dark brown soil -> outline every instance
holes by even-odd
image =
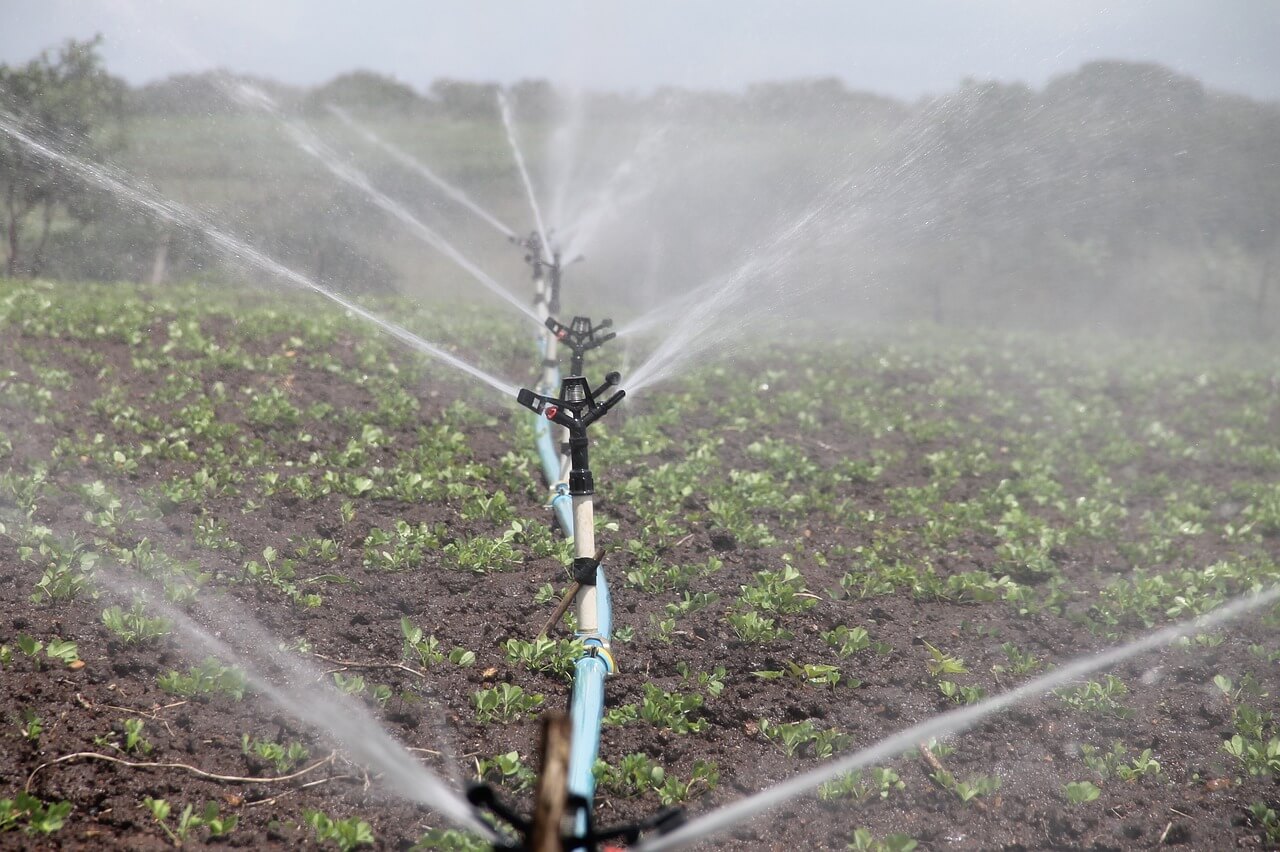
[[[147,345],[6,330],[0,351],[6,386],[41,382],[34,367],[67,371],[49,415],[5,397],[0,427],[14,447],[6,463],[15,478],[45,465],[49,483],[31,518],[6,490],[0,553],[0,640],[13,649],[13,662],[0,672],[0,797],[23,791],[75,805],[63,829],[43,838],[15,830],[0,835],[3,848],[159,848],[172,844],[141,804],[147,795],[198,809],[213,801],[241,822],[224,840],[197,829],[189,841],[248,848],[293,848],[313,839],[304,810],[368,820],[381,848],[407,848],[442,820],[348,760],[329,736],[254,695],[181,698],[159,689],[156,676],[200,661],[177,637],[126,646],[101,620],[104,607],[131,604],[102,574],[90,589],[69,600],[31,599],[47,560],[21,553],[15,528],[37,524],[95,551],[147,539],[171,560],[193,560],[210,576],[188,612],[256,659],[252,622],[283,643],[304,639],[318,673],[357,674],[396,693],[383,707],[364,701],[392,735],[438,773],[473,778],[475,760],[516,749],[532,765],[538,721],[481,724],[473,712],[472,693],[505,681],[545,695],[548,709],[568,703],[565,678],[518,668],[504,657],[506,638],[532,638],[554,604],[534,601],[542,584],[563,588],[564,570],[555,558],[527,558],[517,569],[479,574],[455,570],[441,551],[428,552],[413,570],[395,573],[364,566],[362,545],[371,530],[405,522],[445,525],[445,542],[499,535],[509,522],[462,516],[463,500],[353,499],[355,519],[342,521],[340,494],[310,500],[262,491],[260,474],[320,473],[335,466],[312,458],[342,451],[377,401],[358,375],[376,348],[343,326],[329,350],[345,370],[336,375],[289,351],[288,334],[242,334],[217,314],[202,321],[206,332],[256,358],[290,362],[285,368],[200,367],[197,384],[207,394],[219,381],[230,391],[215,408],[233,447],[261,446],[261,460],[232,493],[151,509],[110,535],[87,521],[78,486],[101,479],[131,508],[154,506],[154,488],[206,464],[148,457],[124,473],[95,457],[67,458],[62,449],[102,437],[108,446],[137,447],[157,436],[136,434],[93,405],[116,385],[127,402],[169,424],[183,404],[154,399],[173,372],[139,370],[134,358],[170,339],[161,320]],[[805,751],[791,758],[760,734],[760,719],[839,729],[853,750],[952,707],[928,677],[926,641],[966,661],[968,673],[954,679],[993,694],[1028,677],[993,674],[1008,641],[1052,665],[1144,633],[1141,622],[1121,623],[1106,637],[1084,617],[1099,588],[1130,569],[1117,544],[1146,534],[1143,517],[1190,481],[1220,495],[1277,474],[1213,451],[1178,459],[1151,444],[1112,469],[1129,511],[1113,538],[1075,540],[1052,555],[1064,578],[1062,611],[1019,616],[1009,603],[946,600],[905,590],[863,598],[838,594],[845,573],[860,570],[857,552],[888,530],[904,530],[902,560],[931,563],[939,577],[996,568],[996,540],[967,530],[934,552],[916,548],[919,521],[892,508],[891,489],[930,484],[929,455],[963,441],[985,441],[993,468],[949,485],[949,502],[977,497],[1017,474],[1000,455],[1000,442],[1021,431],[1045,430],[1048,404],[1028,367],[969,350],[955,355],[1018,407],[1006,411],[979,397],[929,405],[943,356],[910,370],[869,373],[870,356],[839,368],[862,390],[916,400],[919,420],[944,424],[938,434],[871,433],[825,403],[814,407],[822,431],[799,430],[786,415],[743,425],[738,401],[715,396],[720,377],[699,386],[713,396],[674,422],[660,422],[664,397],[648,398],[642,409],[674,443],[653,455],[632,457],[611,444],[644,420],[626,412],[602,432],[600,512],[619,525],[599,536],[608,549],[617,624],[635,633],[614,647],[622,671],[608,683],[608,707],[642,701],[645,684],[687,694],[699,687],[675,669],[683,662],[693,674],[725,667],[725,688],[694,713],[706,730],[680,735],[640,722],[603,729],[602,759],[642,752],[682,779],[700,759],[716,763],[720,784],[685,803],[694,816],[821,763]],[[1247,807],[1280,798],[1275,776],[1249,777],[1221,746],[1233,732],[1233,705],[1212,683],[1215,674],[1258,680],[1261,708],[1274,710],[1280,669],[1246,649],[1277,650],[1276,619],[1251,618],[1219,631],[1220,644],[1168,649],[1112,671],[1127,685],[1128,719],[1073,710],[1053,696],[995,716],[953,741],[943,761],[954,776],[998,775],[1001,789],[966,806],[931,779],[932,769],[914,753],[892,763],[905,787],[862,803],[807,797],[707,843],[705,848],[843,849],[857,827],[912,836],[923,849],[1223,849],[1263,845]],[[878,479],[833,484],[825,507],[755,510],[779,543],[750,548],[707,519],[723,478],[697,483],[672,513],[681,533],[659,551],[672,566],[724,561],[688,591],[715,593],[713,605],[679,618],[665,639],[656,626],[682,591],[644,592],[623,582],[640,561],[624,544],[643,535],[641,517],[621,499],[621,485],[714,439],[718,470],[760,467],[748,445],[767,437],[794,443],[820,470],[879,451],[896,456]],[[419,426],[460,428],[477,485],[505,489],[518,519],[550,526],[532,455],[510,409],[391,349],[419,411],[404,422],[380,424],[391,440],[350,473],[388,465],[420,441]],[[1154,421],[1178,424],[1188,444],[1209,443],[1232,405],[1264,406],[1255,434],[1280,434],[1274,388],[1189,392],[1133,387],[1127,378],[1045,360],[1040,379],[1081,398],[1111,395],[1125,433],[1135,439]],[[778,571],[786,554],[818,601],[810,610],[779,617],[795,638],[762,643],[740,641],[725,618],[758,571]],[[333,537],[340,553],[332,565],[299,559],[296,579],[324,597],[321,607],[305,609],[272,586],[245,581],[243,565],[269,547],[292,557],[297,541]],[[475,666],[435,665],[424,680],[387,664],[401,662],[400,619],[406,616],[451,648],[474,650]],[[1280,543],[1271,532],[1241,547],[1223,540],[1217,520],[1212,533],[1190,538],[1170,564],[1199,567],[1244,555],[1274,564]],[[1164,770],[1160,778],[1099,780],[1079,758],[1083,742],[1107,750],[1118,740],[1134,755],[1150,747]],[[291,781],[270,781],[276,771],[240,748],[243,736],[306,743],[312,764],[334,752],[334,759]],[[330,412],[287,427],[255,424],[238,391],[279,389],[298,410],[326,402]],[[837,664],[846,681],[832,688],[752,676],[793,662]],[[836,625],[862,626],[892,651],[840,658],[820,637]],[[641,818],[660,807],[656,795],[626,796],[604,789],[596,810],[602,824]],[[16,651],[17,637],[74,639],[85,665],[79,669]],[[773,364],[785,378],[743,362],[734,367],[735,386],[803,387],[806,372]],[[197,544],[192,530],[208,519],[221,522],[239,548],[217,551]],[[151,752],[126,755],[116,747],[126,719],[141,719]],[[1096,802],[1072,807],[1063,795],[1064,783],[1094,780],[1104,791]],[[80,751],[168,767],[134,768],[90,758],[51,762]],[[1088,485],[1066,466],[1057,477],[1070,498]],[[44,720],[38,742],[21,734],[24,712]],[[174,765],[215,773],[269,780],[213,782]],[[1101,435],[1074,435],[1083,453],[1106,451]],[[530,461],[526,471],[503,475],[506,454]],[[196,437],[191,445],[204,457],[214,443]],[[1203,405],[1215,406],[1218,418],[1193,415]],[[1051,505],[1032,510],[1043,517],[1060,517]]]

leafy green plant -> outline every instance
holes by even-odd
[[[124,610],[119,606],[113,606],[103,610],[101,617],[105,626],[126,644],[139,644],[168,634],[172,626],[170,621],[164,618],[147,616],[143,601],[135,599],[128,611]]]
[[[758,724],[761,735],[781,748],[785,754],[793,757],[804,751],[818,758],[827,758],[848,745],[851,738],[835,729],[820,730],[809,720],[793,723],[774,723],[762,718]]]
[[[309,756],[309,750],[299,742],[293,741],[286,744],[276,741],[251,738],[249,734],[242,734],[242,754],[258,759],[271,766],[278,775],[286,774],[307,760]]]
[[[1253,776],[1271,776],[1280,775],[1280,736],[1273,736],[1267,740],[1247,738],[1236,734],[1223,743],[1223,750],[1238,760],[1246,771]]]
[[[343,852],[351,852],[361,846],[375,844],[376,840],[370,824],[356,817],[335,820],[322,811],[309,809],[303,811],[304,820],[314,831],[317,844],[332,842]]]
[[[663,805],[671,805],[686,801],[695,789],[701,787],[709,791],[718,785],[719,773],[715,764],[703,761],[695,761],[689,780],[681,781],[642,753],[634,753],[623,756],[615,767],[598,760],[595,766],[595,774],[599,785],[619,795],[633,796],[655,791]]]
[[[724,688],[728,670],[723,666],[717,666],[713,671],[693,673],[686,662],[678,661],[674,667],[684,680],[694,682],[698,687],[703,689],[712,697],[720,695]]]
[[[14,799],[0,799],[0,833],[7,832],[21,826],[28,835],[49,835],[61,829],[73,808],[72,803],[66,801],[49,804],[25,792],[19,792]]]
[[[1099,798],[1101,791],[1097,786],[1088,781],[1078,781],[1065,784],[1063,791],[1068,801],[1073,805],[1079,805],[1094,801]]]
[[[854,832],[852,839],[847,845],[847,849],[856,852],[914,852],[919,846],[918,841],[903,833],[893,833],[878,839],[868,828],[858,827]]]
[[[790,632],[777,626],[773,618],[766,618],[754,611],[743,613],[732,613],[727,616],[729,622],[736,635],[743,641],[753,643],[762,643],[792,638]]]
[[[972,776],[962,781],[946,770],[936,770],[931,776],[938,785],[955,795],[962,803],[969,804],[978,798],[992,795],[1001,788],[1001,780],[998,776],[978,775]]]
[[[1121,704],[1119,699],[1128,694],[1128,689],[1122,681],[1111,675],[1106,675],[1102,681],[1091,681],[1075,687],[1068,687],[1056,690],[1055,694],[1068,706],[1077,711],[1102,714],[1120,718],[1129,718],[1133,711]]]
[[[549,672],[567,677],[571,677],[576,659],[582,655],[583,647],[581,640],[555,640],[540,636],[531,641],[512,638],[505,643],[506,655],[509,662],[533,671]]]
[[[871,649],[880,654],[887,654],[891,650],[888,645],[882,642],[873,642],[865,628],[859,627],[850,628],[842,625],[829,631],[825,631],[821,635],[825,643],[836,650],[840,657],[848,657],[866,649]]]
[[[807,685],[824,685],[830,687],[834,687],[842,681],[842,675],[838,667],[827,664],[799,664],[792,661],[788,661],[786,670],[758,670],[751,673],[759,679],[770,680],[788,677]],[[852,678],[848,683],[855,687],[860,685],[860,681]]]
[[[216,657],[207,657],[204,661],[182,673],[172,670],[158,677],[157,683],[161,689],[187,698],[218,694],[225,694],[237,701],[242,699],[247,689],[247,679],[243,671],[236,667],[223,665]]]
[[[19,730],[23,737],[33,744],[37,745],[44,730],[44,721],[33,709],[27,708],[22,711],[19,726]]]
[[[758,572],[752,584],[742,586],[741,602],[752,609],[785,614],[802,612],[816,605],[818,598],[807,591],[803,578],[797,570],[790,565],[786,565],[783,570],[774,572],[764,571]]]
[[[876,798],[885,799],[893,792],[905,789],[905,784],[894,770],[880,767],[873,767],[866,770],[856,770],[845,774],[832,781],[827,782],[819,787],[819,797],[824,800],[843,798],[850,798],[859,803]]]
[[[128,718],[123,720],[115,738],[109,736],[95,737],[95,743],[101,747],[109,747],[117,749],[123,753],[128,754],[140,753],[149,754],[152,750],[152,745],[143,735],[144,723],[141,719],[133,718]]]
[[[522,687],[502,682],[495,687],[478,691],[472,696],[480,722],[497,721],[508,723],[531,714],[536,708],[542,705],[545,699],[544,695],[526,693]]]
[[[518,792],[532,788],[537,779],[536,773],[523,763],[518,752],[514,750],[485,759],[476,758],[476,779],[481,782],[496,781],[503,784],[513,791]]]
[[[1280,818],[1275,811],[1264,802],[1259,801],[1253,803],[1248,810],[1250,816],[1256,828],[1261,829],[1266,842],[1271,845],[1280,845]]]
[[[238,823],[238,815],[222,816],[218,804],[211,802],[206,804],[201,812],[197,813],[193,805],[189,804],[185,806],[172,826],[169,821],[173,809],[166,799],[156,799],[148,796],[144,798],[143,806],[151,815],[153,819],[177,846],[181,846],[197,829],[207,828],[212,838],[222,837],[234,830]]]
[[[921,642],[929,652],[931,657],[927,664],[930,675],[936,679],[943,675],[954,674],[964,674],[968,672],[965,662],[962,658],[948,655],[925,640]]]
[[[443,552],[446,559],[459,569],[476,573],[509,570],[522,563],[523,557],[515,545],[515,539],[522,529],[517,522],[514,527],[507,530],[497,538],[478,536],[448,543],[444,547]]]
[[[443,661],[444,655],[440,648],[440,644],[435,636],[425,636],[421,628],[416,626],[406,617],[402,617],[400,621],[401,630],[404,641],[402,656],[407,659],[414,659],[425,669]]]
[[[1015,675],[1027,674],[1038,670],[1043,663],[1033,655],[1019,648],[1011,642],[1005,642],[1000,646],[1008,661],[1008,666],[999,665],[991,667],[996,674],[1002,674],[1006,671]]]
[[[1113,776],[1127,782],[1148,776],[1159,776],[1162,771],[1161,764],[1154,758],[1152,748],[1145,749],[1130,761],[1129,750],[1121,742],[1115,742],[1108,753],[1087,744],[1081,745],[1081,756],[1084,763],[1104,781]]]

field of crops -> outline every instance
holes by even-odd
[[[351,760],[348,745],[280,708],[243,669],[253,665],[288,691],[305,679],[363,707],[424,764],[460,785],[483,777],[524,808],[534,776],[538,713],[565,705],[575,647],[563,625],[553,642],[535,639],[565,587],[569,548],[553,531],[526,412],[309,297],[293,293],[0,281],[0,846],[148,847],[197,842],[254,848],[478,848],[391,778]],[[598,532],[613,590],[617,676],[610,678],[598,776],[600,822],[635,820],[673,803],[699,814],[951,708],[979,702],[1080,655],[1113,646],[1280,580],[1280,357],[1258,351],[1186,352],[1102,343],[933,332],[765,345],[629,399],[593,431]],[[1280,688],[1280,609],[1271,608],[986,719],[966,735],[930,742],[706,843],[708,849],[1230,848],[1280,843],[1280,730],[1272,714]],[[472,308],[378,308],[496,374],[528,386],[536,361],[532,336]],[[607,347],[587,362],[593,378],[640,356]],[[193,624],[228,647],[211,656]]]

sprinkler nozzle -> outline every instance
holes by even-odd
[[[616,332],[601,333],[604,329],[612,327],[612,319],[605,319],[593,326],[591,319],[583,316],[575,316],[567,327],[553,317],[548,317],[545,322],[547,328],[572,351],[571,375],[581,375],[583,371],[585,352],[600,346],[616,337]]]

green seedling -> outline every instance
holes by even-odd
[[[656,793],[662,804],[668,806],[687,801],[695,789],[700,787],[708,791],[715,789],[719,780],[718,769],[714,763],[697,760],[687,781],[680,780],[655,763],[646,755],[639,753],[624,755],[615,767],[598,760],[594,768],[598,784],[621,796],[636,796],[651,792]]]
[[[987,797],[998,791],[1001,786],[1001,778],[994,776],[976,775],[962,781],[945,769],[933,772],[931,776],[938,785],[955,795],[964,804],[969,804],[980,797]]]
[[[126,754],[149,754],[152,750],[152,745],[143,735],[144,723],[141,719],[130,718],[122,720],[121,727],[122,736],[118,739],[109,736],[95,737],[95,743],[100,746],[114,748]]]
[[[173,809],[167,800],[145,797],[142,805],[176,846],[181,846],[198,828],[208,828],[211,837],[216,838],[222,837],[232,832],[238,823],[238,816],[221,816],[219,806],[214,802],[207,803],[202,811],[197,815],[193,805],[186,805],[173,824],[168,823]]]
[[[1054,692],[1068,706],[1080,712],[1096,713],[1121,718],[1129,718],[1133,711],[1120,703],[1119,699],[1129,692],[1123,681],[1108,674],[1102,681],[1091,681],[1079,686],[1059,689]]]
[[[919,846],[918,841],[903,833],[894,833],[878,839],[869,829],[860,827],[855,830],[852,838],[846,848],[855,852],[914,852]]]
[[[965,662],[962,658],[948,655],[928,642],[921,640],[923,644],[929,652],[932,658],[927,664],[930,675],[936,679],[943,675],[954,674],[964,674],[968,672]]]
[[[866,770],[856,770],[845,774],[833,781],[824,783],[819,789],[819,797],[824,800],[850,798],[859,803],[877,798],[886,799],[893,792],[905,789],[905,784],[894,770],[880,767],[873,767]]]
[[[422,629],[413,624],[407,617],[402,617],[400,621],[401,630],[404,641],[402,652],[402,658],[415,660],[422,668],[426,669],[444,660],[444,655],[440,648],[440,643],[434,635],[430,636],[424,635]]]
[[[236,667],[224,665],[214,657],[208,657],[199,664],[188,669],[185,674],[172,670],[157,678],[157,683],[161,689],[185,697],[201,697],[214,694],[225,694],[237,701],[242,699],[247,689],[247,679],[243,671]]]
[[[1104,781],[1113,776],[1127,782],[1132,781],[1148,776],[1158,777],[1162,771],[1161,764],[1154,758],[1152,748],[1145,749],[1130,761],[1128,749],[1121,742],[1115,742],[1110,752],[1104,752],[1091,745],[1085,744],[1081,746],[1081,756],[1084,763]]]
[[[820,634],[827,645],[835,649],[841,658],[848,657],[866,649],[872,649],[879,654],[887,654],[890,650],[886,643],[872,641],[867,630],[861,627],[850,628],[842,625]]]
[[[742,586],[741,602],[749,608],[782,614],[791,614],[806,611],[817,604],[817,597],[809,592],[805,587],[803,578],[795,568],[787,564],[782,571],[773,572],[763,571],[757,573],[752,584]]]
[[[511,663],[530,670],[558,674],[567,678],[572,676],[576,659],[582,655],[583,645],[580,640],[555,640],[544,637],[538,637],[531,641],[514,638],[508,640],[505,644],[507,660]]]
[[[720,695],[724,688],[728,670],[723,666],[717,666],[712,672],[700,672],[695,675],[690,669],[687,663],[681,661],[676,663],[675,669],[685,681],[694,681],[700,688],[705,689],[709,696],[714,697]]]
[[[1272,777],[1280,774],[1280,736],[1274,736],[1267,740],[1246,738],[1237,733],[1223,743],[1223,750],[1239,761],[1247,772],[1252,776]]]
[[[22,826],[26,834],[47,836],[61,829],[73,808],[72,803],[64,801],[48,805],[36,797],[24,792],[19,792],[14,799],[0,799],[0,834]]]
[[[340,672],[334,672],[332,676],[334,683],[340,691],[347,695],[358,696],[363,695],[366,689],[366,682],[364,677],[358,674],[346,675]]]
[[[762,736],[779,746],[787,756],[796,756],[803,750],[818,758],[827,758],[848,745],[851,741],[850,737],[834,729],[820,730],[810,721],[791,723],[774,723],[762,718],[759,722],[759,730]]]
[[[727,618],[736,635],[744,642],[755,643],[763,643],[788,639],[792,636],[790,632],[775,625],[774,619],[764,617],[754,611],[728,614]]]
[[[28,708],[22,711],[21,718],[19,725],[19,730],[23,737],[33,744],[38,744],[41,736],[44,730],[44,720],[34,711]]]
[[[147,616],[144,603],[140,600],[135,600],[129,610],[124,610],[118,606],[113,606],[103,610],[101,617],[105,626],[126,644],[139,644],[169,634],[172,624],[165,618]]]
[[[1264,802],[1260,801],[1252,804],[1248,811],[1255,827],[1261,830],[1267,843],[1271,845],[1280,845],[1280,818],[1275,811]]]
[[[242,754],[254,757],[272,766],[277,775],[283,775],[291,771],[306,761],[310,755],[308,749],[299,742],[291,741],[287,745],[276,741],[252,738],[247,734],[242,734]]]
[[[521,687],[506,683],[502,683],[493,688],[478,691],[473,696],[473,702],[476,708],[478,720],[482,722],[496,721],[509,723],[528,716],[544,703],[545,696],[538,694],[529,694]]]
[[[1064,794],[1069,802],[1073,805],[1079,805],[1094,801],[1101,795],[1101,790],[1095,785],[1088,781],[1068,782],[1063,788]]]
[[[1042,665],[1041,661],[1029,652],[1024,651],[1009,641],[1000,646],[1008,661],[1009,666],[992,666],[993,671],[1000,675],[1007,671],[1014,675],[1023,675],[1037,671]]]
[[[495,781],[506,786],[514,792],[520,792],[533,787],[537,779],[536,773],[522,762],[518,751],[511,751],[486,759],[476,758],[476,779],[481,782]]]
[[[313,828],[317,843],[322,844],[332,842],[343,852],[351,852],[361,846],[375,844],[376,840],[369,823],[356,817],[336,820],[319,810],[306,809],[303,813],[304,821]]]

